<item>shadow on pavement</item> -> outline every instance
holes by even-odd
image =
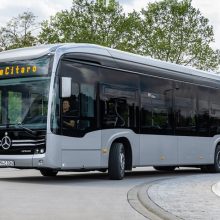
[[[151,170],[143,171],[145,170],[138,171],[126,172],[126,175],[124,179],[120,181],[109,180],[107,172],[106,173],[92,172],[79,173],[73,172],[75,173],[67,172],[61,172],[55,177],[43,177],[39,172],[39,176],[36,172],[32,174],[23,172],[22,170],[16,173],[16,176],[13,176],[13,172],[11,172],[11,176],[8,178],[9,172],[6,177],[0,175],[0,182],[23,183],[34,184],[57,185],[74,184],[72,185],[78,184],[83,185],[84,183],[88,184],[89,183],[95,183],[93,182],[101,183],[105,182],[105,184],[109,184],[122,185],[119,183],[124,183],[129,181],[136,180],[144,182],[147,182],[149,178],[158,179],[169,178],[176,177],[184,175],[193,175],[204,174],[198,169],[177,170],[171,172],[157,171]]]

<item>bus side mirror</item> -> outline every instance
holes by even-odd
[[[66,98],[71,97],[71,88],[72,78],[68,77],[62,77],[61,80],[61,98]]]

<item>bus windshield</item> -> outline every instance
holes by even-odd
[[[10,128],[13,129],[18,128],[16,129],[26,128],[31,130],[34,129],[46,129],[46,125],[47,109],[49,89],[50,75],[50,64],[52,60],[53,55],[46,55],[35,59],[21,60],[17,60],[6,62],[1,62],[0,65],[0,129]]]
[[[6,79],[1,81],[0,86],[0,128],[8,128],[16,126],[21,125],[26,127],[30,129],[46,129],[46,124],[48,101],[49,87],[50,77],[30,77],[26,78]]]

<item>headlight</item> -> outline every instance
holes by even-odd
[[[41,150],[40,148],[40,152],[42,155],[45,151],[46,150],[42,148]]]

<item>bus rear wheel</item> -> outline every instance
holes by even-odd
[[[176,167],[174,166],[155,166],[153,167],[155,170],[162,171],[174,171]]]
[[[124,178],[125,172],[125,151],[124,147],[122,143],[113,143],[110,151],[109,162],[109,169],[108,167],[109,178],[115,180],[120,180]]]
[[[220,171],[220,145],[217,145],[215,153],[214,165],[213,166],[214,169],[212,170],[216,173],[219,173]]]
[[[214,164],[212,165],[208,165],[201,167],[201,169],[203,172],[214,173],[220,173],[220,145],[217,145],[215,152]]]
[[[53,177],[57,175],[58,171],[50,169],[41,169],[40,172],[43,176]]]

